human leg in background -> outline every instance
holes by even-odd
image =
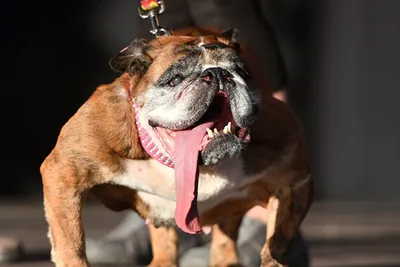
[[[5,263],[17,261],[21,259],[23,254],[23,250],[22,245],[20,241],[12,237],[8,237],[2,236],[0,238],[0,264]]]

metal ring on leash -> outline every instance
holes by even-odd
[[[168,28],[159,25],[158,16],[158,15],[163,13],[165,9],[165,5],[163,0],[141,0],[138,9],[139,16],[144,19],[149,18],[151,23],[151,26],[150,33],[154,34],[156,37],[168,35],[173,35],[172,31]]]

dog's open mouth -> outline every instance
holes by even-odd
[[[179,146],[175,139],[177,135],[181,132],[191,131],[192,133],[202,137],[200,144],[193,143],[192,146],[197,147],[199,152],[204,152],[206,147],[210,144],[210,146],[217,141],[222,142],[223,136],[233,136],[237,137],[240,143],[245,144],[249,142],[250,138],[249,132],[247,128],[241,128],[236,125],[232,115],[227,97],[223,94],[217,94],[214,98],[213,102],[204,116],[196,123],[191,127],[182,131],[175,131],[161,127],[153,127],[155,133],[169,156],[173,158],[175,151],[175,145]],[[208,162],[200,162],[200,164],[205,164],[209,165]],[[224,139],[225,141],[230,139]]]
[[[234,145],[242,146],[250,141],[250,135],[247,128],[240,128],[234,121],[227,96],[224,94],[217,94],[214,98],[213,102],[203,117],[196,123],[187,129],[176,131],[160,127],[153,127],[153,130],[168,155],[161,153],[150,136],[141,124],[138,114],[138,110],[135,103],[136,121],[142,145],[149,154],[163,164],[175,169],[176,204],[175,219],[178,226],[184,231],[190,233],[196,233],[201,231],[197,206],[197,184],[199,160],[201,164],[214,164],[225,157],[232,156],[228,153],[224,153],[224,147],[230,148]],[[220,151],[215,154],[214,151]]]

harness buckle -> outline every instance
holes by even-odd
[[[165,5],[163,0],[141,0],[138,9],[139,16],[144,19],[149,18],[151,23],[151,26],[150,33],[154,34],[156,37],[168,35],[173,35],[172,31],[169,28],[165,27],[159,25],[158,16],[159,15],[163,13],[165,9]]]

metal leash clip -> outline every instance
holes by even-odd
[[[158,19],[158,15],[163,13],[165,9],[165,6],[164,1],[160,0],[141,0],[140,5],[138,9],[139,16],[144,19],[149,18],[151,23],[151,26],[150,33],[154,34],[156,37],[168,35],[173,35],[172,31],[168,28],[159,25]]]

